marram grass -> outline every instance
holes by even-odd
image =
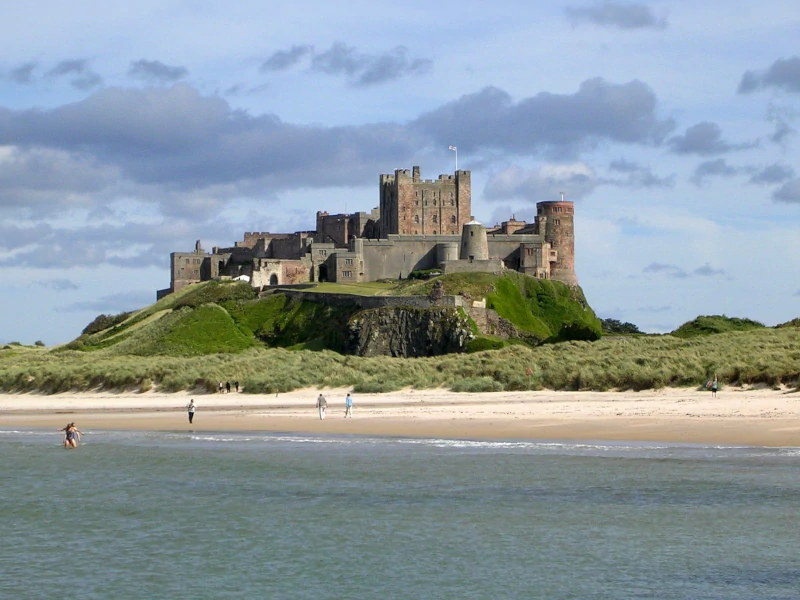
[[[798,385],[800,378],[800,329],[791,327],[716,334],[685,339],[668,336],[605,338],[594,342],[574,341],[543,345],[535,348],[520,345],[471,354],[453,354],[428,358],[355,357],[324,351],[251,348],[238,353],[188,356],[121,355],[104,347],[91,352],[12,347],[0,351],[0,390],[6,392],[27,392],[52,393],[95,390],[160,391],[215,391],[219,381],[239,381],[246,393],[272,393],[304,388],[350,387],[359,392],[382,392],[410,388],[441,388],[469,392],[548,389],[561,390],[639,390],[678,386],[702,386],[715,375],[724,384]]]

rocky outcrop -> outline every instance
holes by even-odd
[[[464,313],[455,308],[435,308],[388,307],[361,311],[349,321],[345,339],[345,353],[363,356],[424,357],[464,351],[469,340],[473,338],[468,319]]]

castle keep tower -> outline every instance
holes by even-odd
[[[561,201],[547,201],[537,203],[537,215],[536,220],[539,234],[544,236],[545,241],[550,244],[550,278],[571,285],[578,285],[574,267],[574,202],[563,200],[563,194]]]
[[[438,180],[421,180],[419,166],[414,166],[412,170],[398,169],[392,174],[380,174],[380,217],[379,238],[386,238],[389,234],[412,235],[457,235],[461,233],[462,226],[470,220],[471,200],[471,171],[457,170],[454,175],[439,175]]]

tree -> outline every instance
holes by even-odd
[[[622,322],[616,319],[601,319],[602,329],[603,333],[610,334],[639,334],[643,333],[637,326],[629,322]]]

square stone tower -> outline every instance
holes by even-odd
[[[458,170],[452,175],[441,174],[437,180],[421,180],[419,166],[414,166],[412,171],[405,169],[398,169],[392,174],[380,174],[380,218],[379,237],[384,238],[389,234],[412,235],[460,235],[463,225],[470,221],[471,205],[471,171]]]

